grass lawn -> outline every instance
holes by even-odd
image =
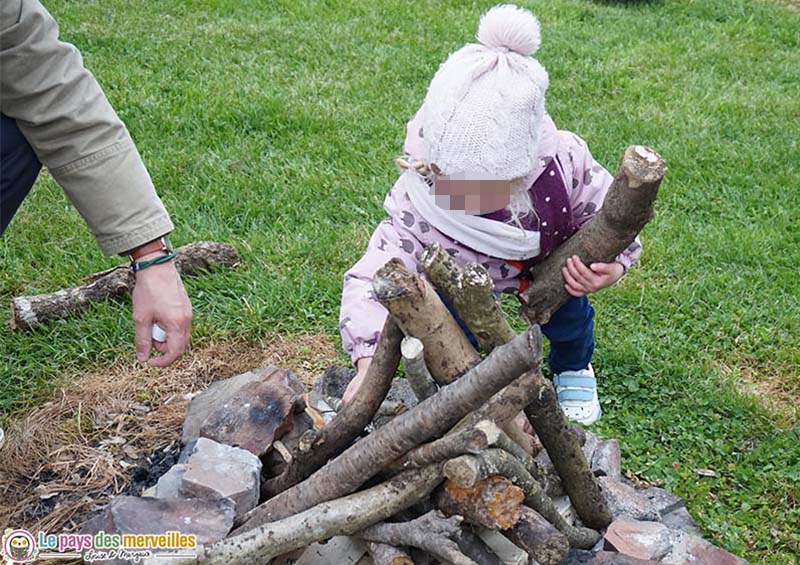
[[[715,542],[753,562],[788,564],[800,554],[800,435],[796,408],[800,395],[800,170],[800,11],[765,0],[642,1],[554,0],[531,4],[543,24],[543,46],[538,55],[552,77],[547,107],[559,126],[584,136],[597,159],[613,170],[626,145],[643,142],[661,152],[669,166],[653,222],[645,229],[643,261],[618,286],[594,297],[598,322],[596,359],[605,416],[596,428],[622,440],[624,467],[641,478],[660,481],[685,498],[707,535]],[[382,213],[382,199],[396,176],[392,160],[401,149],[405,123],[421,102],[430,78],[446,55],[474,37],[478,18],[490,2],[323,2],[52,0],[46,3],[61,25],[63,38],[77,45],[135,139],[177,227],[175,244],[208,238],[235,244],[244,257],[240,270],[185,281],[195,308],[194,341],[223,336],[257,337],[267,332],[321,331],[335,336],[342,274],[358,258]],[[66,371],[101,366],[134,351],[129,303],[113,303],[96,307],[87,316],[24,335],[0,329],[0,411],[6,418],[43,399]],[[15,295],[53,291],[118,262],[101,256],[85,225],[55,184],[44,174],[0,243],[0,305]],[[696,468],[714,469],[717,477],[699,477]]]

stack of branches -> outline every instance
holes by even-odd
[[[307,431],[287,454],[284,472],[264,484],[266,500],[243,517],[227,538],[203,549],[200,560],[209,563],[263,563],[276,556],[337,535],[350,535],[365,540],[375,563],[411,563],[421,555],[444,563],[465,564],[500,562],[475,531],[496,530],[538,563],[560,563],[570,548],[592,548],[612,519],[606,501],[581,449],[579,438],[561,411],[554,388],[541,374],[542,350],[540,326],[568,297],[560,270],[568,256],[577,255],[585,262],[610,261],[629,245],[652,216],[655,198],[665,169],[663,160],[649,148],[634,146],[626,150],[604,206],[593,221],[532,270],[533,285],[520,296],[523,317],[532,325],[517,336],[497,303],[490,276],[481,265],[460,266],[436,244],[428,247],[421,258],[426,278],[409,271],[399,259],[392,259],[374,275],[373,292],[389,312],[367,377],[355,396],[323,429]],[[362,435],[385,399],[401,361],[420,403],[367,435]],[[579,518],[577,525],[566,521],[554,506],[549,481],[532,456],[537,444],[520,423],[524,414],[547,453]],[[477,339],[485,357],[474,349],[440,297],[444,297]]]

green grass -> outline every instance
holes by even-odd
[[[800,398],[800,231],[799,152],[800,14],[780,4],[745,0],[634,2],[557,0],[532,4],[543,25],[544,44],[538,56],[551,75],[548,108],[558,125],[584,136],[596,157],[612,170],[627,144],[651,144],[670,165],[653,223],[644,230],[644,260],[619,286],[594,297],[598,318],[596,366],[600,371],[605,415],[599,431],[621,438],[625,467],[642,477],[661,480],[685,498],[706,533],[717,543],[756,562],[787,564],[800,553],[800,436],[795,419],[778,418],[753,399],[737,394],[734,381],[739,370],[781,381],[791,403]],[[235,335],[254,337],[269,331],[320,331],[335,335],[342,273],[358,258],[382,212],[381,203],[396,174],[391,160],[401,149],[405,123],[422,101],[428,81],[445,56],[472,38],[486,2],[311,2],[195,1],[191,2],[52,0],[47,4],[61,24],[63,37],[77,45],[131,131],[176,225],[175,243],[208,238],[235,244],[245,259],[240,270],[185,281],[195,307],[194,339]],[[0,330],[0,413],[14,414],[43,399],[66,371],[101,365],[133,352],[129,303],[96,306],[88,315],[25,335]],[[0,304],[15,295],[53,291],[118,262],[101,256],[82,221],[50,178],[42,177],[0,244]],[[714,468],[718,478],[698,478],[697,467]]]

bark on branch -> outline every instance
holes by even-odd
[[[566,292],[562,269],[568,257],[576,255],[587,265],[596,262],[611,262],[633,242],[636,236],[653,217],[653,208],[659,187],[665,172],[665,161],[651,149],[641,146],[630,146],[625,152],[612,185],[599,212],[589,223],[559,247],[546,259],[533,268],[530,276],[532,285],[520,295],[522,316],[530,322],[541,324],[546,323],[550,317],[571,296]]]
[[[480,361],[480,357],[431,285],[415,274],[411,273],[399,259],[392,259],[377,271],[373,280],[373,289],[377,298],[395,320],[406,335],[415,337],[423,343],[425,363],[434,379],[442,386],[455,380]]]
[[[306,478],[349,445],[372,420],[388,392],[399,364],[402,333],[391,317],[387,317],[373,360],[368,369],[364,382],[351,402],[344,406],[331,421],[318,432],[310,449],[305,445],[295,451],[291,462],[283,473],[265,484],[264,491],[269,496],[273,496],[293,486]]]
[[[533,326],[507,344],[497,348],[485,359],[457,381],[441,389],[435,394],[410,410],[399,415],[385,425],[358,442],[304,481],[279,494],[248,513],[243,524],[235,533],[305,510],[317,504],[352,492],[385,467],[387,461],[393,461],[417,445],[445,433],[467,413],[479,407],[489,397],[524,372],[541,363],[541,358],[535,354],[541,350],[541,335],[538,326]]]
[[[255,565],[268,562],[271,558],[318,541],[338,535],[352,535],[372,524],[386,519],[429,495],[441,480],[441,472],[437,465],[400,473],[390,480],[375,487],[341,498],[322,503],[284,519],[265,524],[240,534],[235,532],[229,537],[206,548],[200,558],[200,562],[215,565],[226,565],[231,563]]]
[[[135,276],[126,265],[122,265],[87,277],[91,282],[80,286],[61,290],[53,293],[13,298],[11,306],[12,317],[7,323],[12,329],[29,330],[39,325],[77,315],[88,309],[91,305],[128,294],[132,291],[135,281]],[[218,266],[233,268],[239,264],[240,258],[235,249],[228,244],[215,242],[196,242],[175,249],[177,256],[175,263],[178,272],[183,276],[199,274]]]

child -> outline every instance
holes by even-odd
[[[549,76],[532,55],[540,45],[539,23],[529,11],[507,4],[490,9],[481,19],[476,44],[468,44],[448,57],[433,78],[422,106],[407,126],[406,157],[397,161],[404,170],[385,200],[384,207],[390,217],[377,226],[364,256],[345,274],[339,327],[344,345],[358,371],[344,396],[347,402],[361,384],[372,357],[387,312],[373,296],[370,285],[375,272],[392,257],[399,257],[412,272],[422,272],[418,260],[425,246],[437,241],[461,264],[476,262],[485,266],[493,278],[496,292],[521,292],[527,286],[523,274],[593,218],[603,201],[613,177],[593,159],[584,141],[572,133],[556,129],[543,104]],[[541,329],[552,345],[548,361],[562,408],[570,419],[589,425],[601,416],[591,359],[594,347],[593,312],[586,295],[616,283],[641,254],[638,239],[612,263],[585,265],[575,256],[562,267],[568,293],[572,296]]]

